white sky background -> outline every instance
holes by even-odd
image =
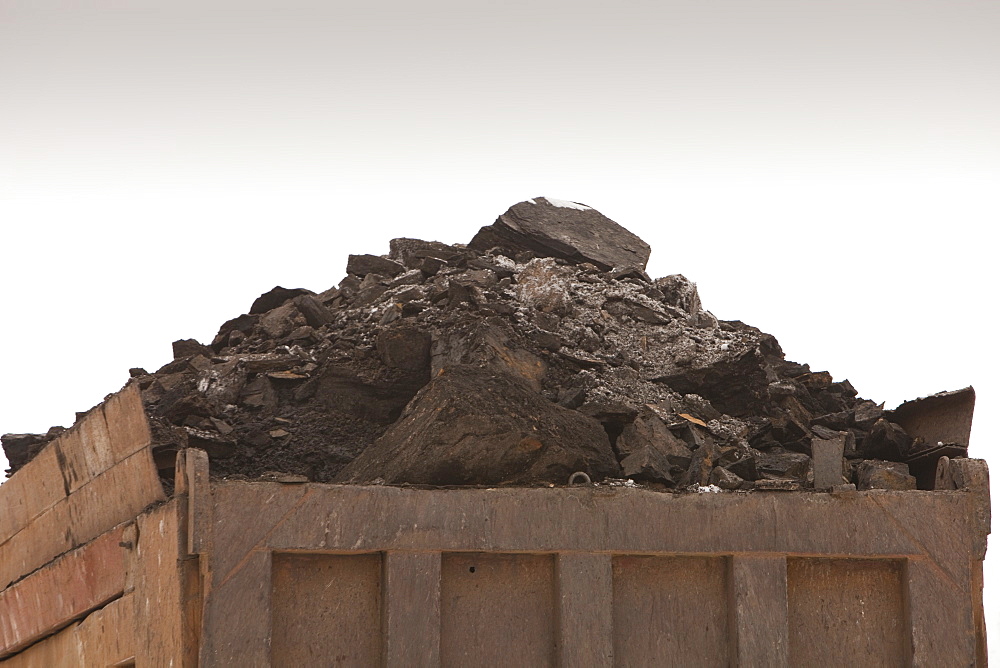
[[[247,310],[256,296],[276,285],[323,290],[341,281],[348,253],[385,253],[393,236],[465,242],[514,202],[540,195],[585,202],[651,243],[650,275],[682,273],[698,283],[705,306],[722,319],[741,319],[777,336],[789,358],[851,380],[862,396],[894,406],[906,399],[973,384],[979,397],[971,452],[1000,470],[992,435],[1000,430],[995,331],[996,245],[993,229],[1000,217],[1000,2],[984,1],[668,1],[652,3],[434,3],[171,2],[0,2],[0,432],[32,432],[64,424],[125,384],[132,365],[154,370],[169,361],[172,340],[193,337],[207,343],[222,322]],[[987,559],[988,623],[994,648],[1000,644],[1000,553]]]

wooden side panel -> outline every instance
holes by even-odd
[[[769,555],[759,556],[737,555],[730,559],[730,610],[731,636],[736,663],[741,668],[780,668],[788,666],[788,643],[787,566],[785,557]]]
[[[271,665],[292,667],[333,666],[379,666],[382,660],[382,612],[381,608],[382,558],[380,554],[340,555],[304,555],[278,554],[273,557]]]
[[[185,624],[184,585],[181,545],[185,538],[179,524],[180,500],[174,500],[138,517],[138,545],[134,553],[137,559],[134,565],[135,581],[132,597],[136,632],[135,648],[137,668],[171,665],[177,668],[184,668],[190,663],[185,663],[188,637]]]
[[[147,448],[152,442],[152,435],[144,410],[138,383],[132,382],[119,392],[113,395],[103,403],[102,408],[106,423],[109,428],[110,447],[114,462],[122,461],[140,450]]]
[[[94,408],[71,429],[49,444],[31,461],[0,487],[0,588],[4,587],[75,547],[82,545],[111,528],[135,517],[146,507],[166,498],[148,447],[151,438],[138,387],[132,383],[100,407]]]
[[[393,552],[384,553],[383,619],[386,665],[390,667],[408,668],[433,667],[440,665],[441,605],[440,603],[441,554],[437,552]]]
[[[26,526],[36,517],[65,497],[67,493],[55,449],[47,446],[11,478],[0,485],[0,554],[4,554],[3,543]]]
[[[125,549],[121,545],[126,527],[120,526],[78,549],[65,555],[29,577],[0,592],[0,656],[15,652],[124,593],[126,578]]]
[[[559,555],[557,564],[559,593],[559,665],[568,668],[578,666],[609,667],[613,664],[612,561],[610,554],[594,553],[565,553]]]
[[[132,383],[100,406],[93,408],[72,428],[44,447],[41,452],[0,487],[0,556],[3,543],[30,524],[32,520],[63,498],[86,485],[96,477],[150,444],[151,434],[142,404],[138,384]]]
[[[790,664],[796,666],[833,665],[840,666],[904,666],[909,664],[905,633],[906,615],[903,596],[903,563],[897,560],[874,560],[800,558],[788,560],[788,604]]]
[[[546,666],[555,664],[557,624],[554,555],[477,553],[453,553],[442,555],[441,665],[468,667],[508,665],[513,666]]]
[[[4,587],[52,560],[56,556],[71,550],[76,544],[69,529],[69,507],[65,498],[49,509],[12,537],[0,547],[0,587]]]
[[[623,666],[712,666],[725,667],[730,665],[728,620],[726,559],[718,557],[620,556],[613,559],[613,580],[614,648],[615,664]]]
[[[0,547],[0,586],[5,586],[44,565],[57,556],[86,543],[114,526],[134,518],[146,507],[165,498],[164,492],[150,454],[148,450],[139,452],[100,475],[67,497],[63,498],[32,521]],[[9,483],[5,483],[0,489],[6,488]]]
[[[85,663],[80,638],[77,632],[79,624],[75,623],[63,630],[29,647],[23,651],[6,659],[0,660],[0,664],[5,668],[77,668],[81,666],[94,665]]]
[[[68,497],[70,522],[69,529],[76,545],[85,542],[112,526],[135,517],[151,504],[166,498],[149,450],[138,452],[97,477]]]
[[[129,594],[93,612],[80,622],[75,622],[58,633],[39,642],[0,663],[5,668],[78,668],[82,666],[107,667],[123,663],[134,657],[134,620],[132,616],[133,604]]]
[[[87,666],[112,666],[125,662],[135,656],[137,646],[133,594],[128,594],[123,597],[90,614],[81,622],[73,627],[73,632],[77,636],[83,661],[80,665]]]

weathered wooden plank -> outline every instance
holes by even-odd
[[[68,551],[76,546],[70,533],[67,528],[69,522],[68,503],[65,498],[34,519],[31,523],[0,546],[0,588],[5,588],[11,583],[47,563],[55,557]]]
[[[176,476],[181,482],[180,486],[187,497],[187,554],[208,554],[211,550],[214,532],[212,519],[213,511],[212,493],[209,478],[209,462],[207,453],[202,449],[189,448],[178,454],[178,463],[183,462],[183,470],[177,472]]]
[[[67,494],[55,449],[49,445],[8,480],[0,486],[0,544],[2,544],[27,525],[36,517],[55,504]]]
[[[149,505],[166,498],[150,453],[146,450],[136,453],[93,479],[68,497],[69,521],[67,528],[76,544],[82,544],[118,523],[134,518]]]
[[[143,406],[138,382],[131,382],[122,390],[108,398],[102,405],[102,410],[109,429],[110,445],[114,462],[118,462],[149,446],[152,441],[152,435]]]
[[[82,657],[81,666],[113,666],[121,664],[136,656],[136,626],[134,616],[135,607],[132,593],[126,595],[91,613],[78,624],[73,627],[73,632],[78,640]]]
[[[559,606],[559,665],[568,668],[578,666],[609,667],[613,665],[612,562],[610,554],[594,553],[565,553],[557,556]]]
[[[61,631],[30,646],[18,653],[0,661],[3,668],[76,668],[93,664],[87,664],[84,660],[80,638],[77,633],[78,623],[74,623]]]
[[[441,604],[440,597],[441,575],[441,554],[437,552],[409,552],[389,551],[384,556],[384,606],[383,617],[386,665],[390,667],[409,668],[440,666]]]
[[[730,630],[732,645],[732,653],[739,668],[780,668],[788,666],[788,635],[787,562],[784,556],[765,555],[761,556],[735,555],[730,559],[729,600]]]
[[[15,652],[92,610],[98,608],[123,593],[126,577],[124,549],[121,545],[125,526],[119,526],[85,545],[61,557],[49,565],[0,593],[0,657]]]
[[[102,474],[46,510],[0,547],[0,586],[5,586],[47,563],[57,556],[92,539],[111,528],[135,517],[147,506],[165,498],[161,484],[149,451],[141,451]]]
[[[179,514],[181,505],[177,498],[138,517],[138,546],[134,552],[131,567],[136,571],[133,595],[133,613],[136,631],[135,652],[137,656],[137,665],[160,666],[172,665],[177,668],[195,665],[188,656],[191,639],[188,633],[184,567],[182,560],[182,547],[187,541],[181,528]]]

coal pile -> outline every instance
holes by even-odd
[[[516,204],[465,245],[405,238],[392,240],[386,256],[350,255],[344,280],[324,293],[278,287],[258,297],[247,313],[225,322],[212,342],[176,341],[173,361],[154,373],[132,368],[153,427],[155,460],[168,479],[178,450],[192,446],[208,451],[214,476],[242,479],[282,478],[327,482],[436,485],[563,485],[579,471],[595,482],[629,480],[658,489],[825,489],[854,483],[862,488],[914,489],[921,475],[906,464],[932,445],[912,436],[881,406],[859,397],[849,382],[785,359],[776,338],[740,321],[720,321],[702,307],[695,284],[679,274],[653,280],[645,272],[649,245],[595,210],[581,204],[538,198]],[[2,443],[14,471],[60,431],[55,428],[45,435],[5,435]],[[960,444],[945,454],[963,456]]]

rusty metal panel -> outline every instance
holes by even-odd
[[[654,665],[714,666],[725,667],[730,665],[727,594],[726,559],[718,557],[617,556],[613,561],[613,579],[614,649],[615,665],[625,666]]]
[[[875,560],[800,558],[788,560],[788,617],[791,666],[819,666],[824,665],[909,666],[909,651],[905,629],[907,618],[903,590],[903,561],[889,559]]]
[[[730,560],[729,602],[731,651],[738,666],[758,666],[772,668],[783,668],[789,665],[788,639],[787,564],[784,555],[734,555]]]
[[[383,636],[385,644],[386,665],[413,668],[432,667],[440,665],[441,607],[440,602],[441,572],[441,554],[436,552],[407,552],[391,551],[384,554]]]
[[[441,610],[441,659],[443,665],[468,667],[517,666],[554,666],[556,646],[556,599],[554,559],[552,555],[542,554],[453,553],[442,555]]]
[[[323,559],[382,553],[381,658],[390,666],[407,665],[398,647],[419,647],[414,665],[445,665],[495,664],[500,650],[517,653],[519,665],[644,665],[671,660],[678,665],[797,666],[816,658],[816,643],[803,650],[808,627],[792,627],[795,618],[826,625],[828,650],[841,634],[855,633],[855,645],[842,643],[833,656],[860,657],[878,639],[874,659],[920,657],[926,665],[944,654],[963,663],[975,662],[975,609],[982,604],[973,582],[975,557],[988,529],[980,509],[988,500],[986,489],[941,491],[669,495],[624,488],[426,490],[383,487],[212,482],[209,503],[212,522],[199,528],[213,534],[198,541],[214,547],[206,556],[213,583],[204,630],[205,644],[238,639],[229,615],[253,609],[255,619],[266,619],[272,610],[266,601],[247,598],[264,587],[274,596],[296,584],[290,575],[282,585],[253,565],[260,556],[290,552]],[[967,612],[938,620],[937,602],[947,599]],[[811,586],[822,586],[832,602],[817,609]],[[273,630],[258,627],[248,645],[266,642]],[[812,568],[826,568],[824,577],[803,576]],[[523,639],[514,650],[503,644],[511,636]],[[419,619],[416,630],[403,621],[407,614]],[[691,531],[709,521],[712,531]],[[920,632],[923,646],[910,638]],[[861,590],[868,598],[850,599]]]
[[[311,555],[277,554],[273,558],[272,593],[271,665],[301,668],[316,666],[380,666],[382,654],[381,554],[343,555]]]

